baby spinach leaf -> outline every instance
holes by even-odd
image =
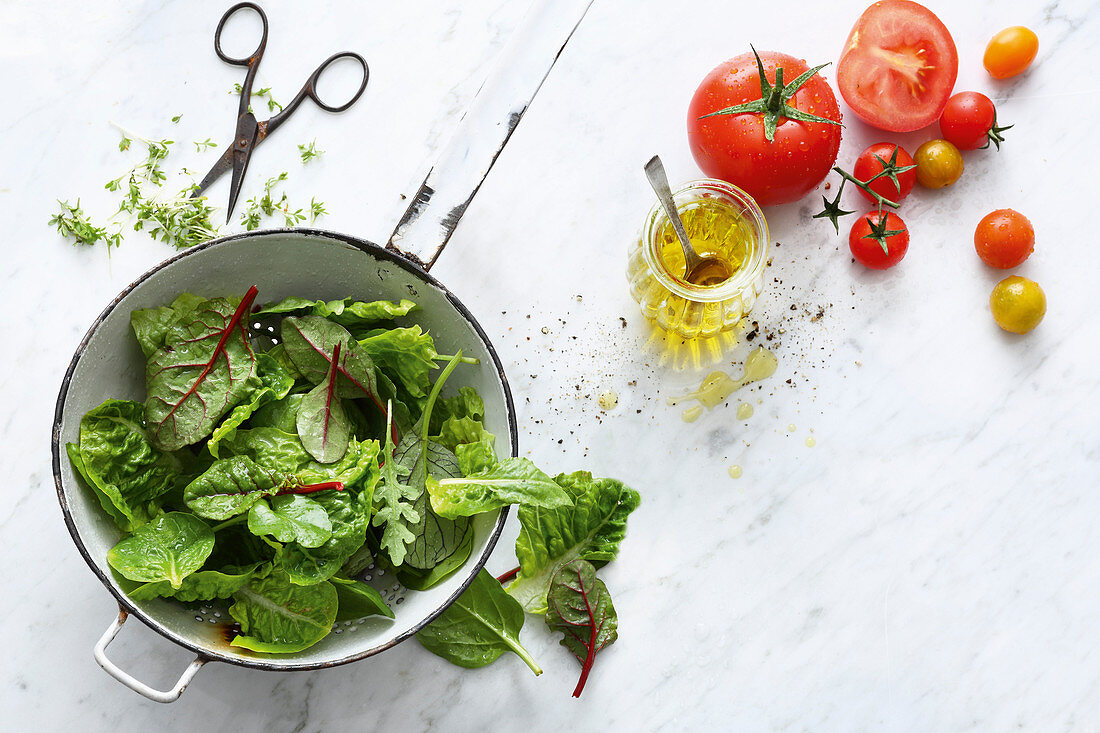
[[[207,524],[194,515],[181,512],[172,512],[158,516],[136,530],[134,534],[122,540],[107,552],[107,559],[110,566],[127,579],[146,583],[151,582],[167,581],[173,589],[180,589],[185,577],[200,569],[214,547],[214,533]]]
[[[327,512],[317,501],[301,495],[284,495],[273,497],[268,501],[262,499],[252,506],[248,514],[248,530],[257,535],[271,535],[281,542],[297,542],[302,546],[308,548],[316,548],[328,541],[332,535],[332,525]]]
[[[406,567],[401,568],[398,572],[398,578],[405,587],[412,590],[423,591],[435,586],[450,576],[464,565],[472,553],[474,534],[472,526],[468,526],[464,537],[455,552],[430,570],[424,571]]]
[[[203,474],[187,485],[184,491],[184,503],[196,514],[207,519],[224,520],[245,512],[266,496],[275,494],[284,483],[283,476],[258,464],[247,456],[234,456],[216,461]]]
[[[339,572],[346,577],[356,577],[371,567],[374,562],[374,554],[369,543],[365,543],[348,558],[342,566]]]
[[[519,634],[524,622],[524,613],[521,607],[488,572],[482,569],[464,593],[440,616],[416,635],[417,640],[428,650],[458,666],[476,668],[490,664],[506,651],[515,652],[537,676],[543,671],[519,641]]]
[[[336,379],[336,394],[341,397],[350,398],[367,397],[381,408],[378,398],[377,378],[375,365],[343,327],[324,318],[315,316],[284,318],[281,331],[287,354],[304,377],[316,385],[322,383],[333,368],[335,348],[340,347],[338,357],[335,361]]]
[[[253,579],[233,594],[235,602],[229,609],[230,614],[241,626],[241,634],[232,640],[231,645],[265,653],[292,653],[302,651],[324,638],[330,631],[335,620],[338,606],[338,596],[332,584],[324,582],[309,586],[293,585],[285,573],[276,571],[264,578]]]
[[[185,577],[179,589],[173,589],[169,581],[162,581],[145,583],[127,592],[128,596],[137,601],[144,601],[159,597],[171,597],[183,602],[203,601],[229,597],[259,572],[261,565],[257,563],[242,568],[226,567],[220,571],[208,570],[199,570]]]
[[[374,506],[373,525],[383,527],[383,532],[379,542],[380,550],[386,553],[395,566],[402,566],[406,553],[406,546],[416,539],[409,527],[419,521],[420,514],[412,505],[417,496],[415,490],[402,480],[411,474],[409,467],[400,463],[395,459],[391,428],[392,402],[387,404],[387,421],[380,478],[374,493]]]
[[[171,489],[183,468],[179,458],[154,446],[144,430],[144,407],[138,402],[109,399],[84,415],[81,420],[77,450],[66,448],[71,456],[77,451],[80,460],[74,466],[94,489],[102,504],[122,530],[129,532],[145,523],[156,511],[154,501]]]
[[[188,293],[182,293],[170,305],[146,309],[139,309],[131,312],[131,327],[146,358],[164,346],[167,333],[169,328],[191,313],[206,302],[205,298]]]
[[[221,417],[255,388],[255,356],[248,339],[247,314],[257,291],[254,286],[238,304],[222,297],[209,300],[167,329],[164,346],[150,356],[146,365],[146,418],[153,443],[164,450],[174,450],[196,442],[211,434]]]
[[[615,558],[626,530],[627,517],[640,503],[639,494],[615,479],[594,479],[588,471],[557,475],[554,481],[572,497],[574,505],[551,509],[537,507],[521,506],[517,512],[521,527],[515,548],[521,571],[508,590],[530,613],[543,613],[546,609],[546,594],[557,568],[577,558],[586,559],[598,567]]]
[[[376,365],[396,376],[412,397],[426,397],[431,387],[429,373],[438,367],[435,360],[438,356],[431,336],[423,331],[419,325],[406,328],[379,329],[359,340],[358,344]]]
[[[559,567],[552,580],[548,594],[548,608],[544,617],[550,632],[561,631],[565,637],[559,642],[572,653],[582,665],[581,675],[572,697],[579,697],[590,673],[596,654],[617,639],[617,616],[611,598],[603,581],[596,578],[595,569],[588,561],[577,559]]]
[[[225,440],[223,444],[223,451],[229,455],[246,456],[258,464],[279,473],[293,476],[297,483],[308,484],[335,480],[344,483],[345,487],[368,493],[372,491],[379,474],[377,460],[379,445],[376,440],[359,441],[353,438],[349,441],[348,449],[339,461],[329,464],[320,464],[307,452],[296,434],[275,428],[258,427],[248,430],[238,430],[234,436]]]
[[[441,517],[452,518],[463,516],[467,517],[514,504],[552,509],[572,505],[571,498],[551,477],[541,471],[527,458],[509,457],[486,469],[469,476],[437,479],[430,475],[427,481],[427,489],[430,496],[432,509]]]
[[[260,406],[252,415],[249,422],[251,428],[269,427],[278,429],[286,433],[296,434],[296,417],[305,393],[288,394],[282,399]]]
[[[336,621],[356,620],[367,616],[380,615],[393,619],[395,614],[387,605],[381,594],[373,587],[361,581],[334,576],[329,580],[335,587],[339,601]]]
[[[273,403],[286,397],[294,385],[294,378],[281,364],[265,353],[258,353],[256,357],[256,375],[258,382],[255,389],[247,396],[245,401],[233,408],[229,415],[216,427],[206,445],[212,456],[218,459],[220,442],[226,437],[234,434],[241,424],[250,419],[258,409],[269,403]]]
[[[310,548],[295,542],[285,545],[279,554],[279,566],[286,571],[291,582],[297,585],[311,585],[326,580],[340,570],[343,564],[365,543],[369,517],[370,497],[362,494],[354,496],[346,492],[326,491],[312,495],[312,499],[323,507],[329,518],[331,529],[331,537],[318,547]]]
[[[348,298],[330,301],[312,301],[294,295],[276,303],[265,305],[256,315],[286,314],[309,315],[324,317],[344,326],[351,326],[387,320],[406,315],[418,307],[413,301],[403,299],[399,302],[382,301],[364,302]]]
[[[323,381],[307,394],[302,401],[296,420],[297,433],[307,451],[321,463],[332,463],[340,459],[347,449],[351,431],[351,423],[344,410],[342,402],[337,393],[337,368],[340,361],[341,344],[337,342],[333,348],[333,357],[330,368]]]

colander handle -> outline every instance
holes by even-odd
[[[176,701],[202,666],[209,660],[200,655],[191,662],[172,689],[165,691],[156,690],[135,678],[113,663],[106,655],[106,649],[118,634],[130,614],[120,606],[118,615],[99,640],[94,648],[94,657],[98,664],[117,681],[150,700],[161,703],[170,703]]]

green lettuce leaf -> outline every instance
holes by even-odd
[[[296,542],[307,548],[316,548],[328,541],[332,535],[332,524],[324,507],[316,501],[301,495],[282,495],[272,497],[269,501],[262,499],[252,506],[248,515],[247,525],[250,532],[257,535],[270,535],[281,542]]]
[[[183,292],[170,305],[146,309],[139,309],[131,312],[131,327],[146,358],[164,346],[166,336],[170,327],[176,324],[206,302],[206,298]]]
[[[296,434],[273,428],[257,427],[247,430],[238,430],[235,435],[223,441],[223,451],[229,456],[245,456],[267,469],[294,477],[296,482],[302,484],[318,483],[335,480],[344,483],[346,488],[368,493],[372,492],[379,475],[377,459],[380,444],[375,440],[360,441],[353,438],[349,440],[348,448],[339,461],[329,464],[319,463],[307,452]]]
[[[163,346],[150,356],[146,364],[147,396],[145,410],[150,439],[163,450],[174,450],[195,443],[211,434],[221,418],[256,387],[255,356],[249,341],[247,327],[247,310],[256,290],[252,290],[240,301],[218,298],[208,300],[185,317],[168,327]]]
[[[435,360],[438,356],[431,336],[423,332],[419,324],[406,328],[381,329],[373,332],[358,341],[359,345],[377,366],[387,371],[397,378],[412,396],[418,398],[427,396],[431,387],[430,372],[438,367]]]
[[[336,621],[354,620],[374,615],[380,615],[393,619],[395,614],[388,606],[379,591],[364,582],[333,576],[330,581],[336,589],[339,600],[339,604]]]
[[[248,511],[260,500],[276,493],[285,484],[284,477],[279,472],[265,468],[246,456],[235,456],[216,461],[202,474],[184,488],[184,503],[196,514],[207,519],[225,520]]]
[[[594,479],[588,471],[557,475],[553,480],[573,498],[573,505],[554,509],[522,506],[517,511],[521,527],[516,543],[516,553],[521,569],[516,579],[508,588],[508,593],[517,599],[528,612],[544,613],[546,609],[546,595],[553,577],[559,567],[577,558],[586,559],[598,568],[615,558],[626,530],[627,516],[641,503],[638,493],[613,478]]]
[[[241,634],[231,641],[231,645],[265,653],[294,653],[306,649],[319,641],[329,633],[335,620],[338,606],[337,592],[331,583],[323,582],[308,586],[292,584],[286,574],[276,571],[265,577],[251,580],[233,594],[234,603],[229,610],[230,614],[241,626]]]
[[[519,641],[519,634],[525,619],[523,609],[488,572],[482,569],[465,592],[434,621],[417,633],[416,638],[429,651],[459,666],[473,668],[487,666],[508,651],[516,652],[537,676],[543,671]]]
[[[414,302],[404,299],[398,302],[384,301],[363,302],[348,298],[330,301],[312,301],[295,295],[273,304],[268,304],[254,314],[258,316],[277,314],[314,315],[327,318],[343,326],[357,326],[387,320],[406,315],[418,307]]]
[[[108,551],[107,558],[109,565],[126,579],[145,583],[167,581],[173,589],[179,590],[185,577],[200,569],[213,550],[215,538],[212,529],[195,515],[179,512],[171,512],[160,515],[136,530],[133,535],[123,539]]]
[[[185,577],[178,589],[173,589],[169,581],[150,582],[138,586],[127,593],[129,597],[137,601],[146,601],[158,597],[171,597],[183,602],[205,601],[220,598],[228,598],[259,572],[262,565],[258,563],[242,567],[225,567],[221,571],[207,570],[199,570]]]
[[[84,415],[80,421],[79,444],[66,448],[76,470],[94,490],[101,504],[122,530],[131,532],[149,520],[157,511],[157,499],[170,491],[183,471],[183,464],[178,457],[153,445],[144,428],[144,407],[138,402],[109,399]]]
[[[495,510],[513,504],[551,509],[573,505],[570,496],[549,476],[540,470],[527,458],[510,457],[480,472],[464,477],[438,479],[430,475],[426,483],[432,508],[439,516],[447,518],[466,517]]]
[[[207,449],[214,458],[218,458],[220,442],[228,436],[232,436],[240,426],[264,406],[282,400],[287,397],[296,380],[281,364],[266,353],[256,354],[256,375],[258,382],[254,390],[246,397],[245,401],[233,408],[229,415],[216,427],[206,445]]]

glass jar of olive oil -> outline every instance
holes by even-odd
[[[748,194],[729,183],[712,179],[700,179],[685,184],[673,192],[678,211],[693,247],[700,256],[716,258],[724,264],[729,277],[716,282],[713,277],[697,283],[686,279],[684,254],[672,226],[659,204],[655,204],[645,220],[639,237],[629,250],[627,272],[631,293],[646,317],[667,331],[688,339],[714,336],[733,327],[751,309],[763,287],[764,271],[768,256],[769,235],[766,221],[760,208]]]

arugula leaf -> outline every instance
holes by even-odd
[[[351,432],[351,424],[337,393],[337,369],[340,362],[341,343],[335,343],[330,368],[323,381],[307,394],[301,402],[296,421],[297,433],[307,451],[321,463],[332,463],[340,459],[347,450]]]
[[[248,339],[246,316],[257,291],[253,286],[238,304],[223,298],[209,300],[176,323],[168,327],[164,345],[149,357],[146,367],[147,396],[146,415],[152,441],[163,450],[174,450],[195,442],[211,434],[220,418],[255,387],[255,357]]]
[[[403,299],[399,302],[383,301],[363,302],[348,298],[330,301],[312,301],[295,295],[273,304],[268,304],[256,312],[257,316],[280,314],[313,315],[323,317],[344,326],[357,326],[387,320],[406,315],[419,307],[412,301]]]
[[[380,615],[393,619],[395,614],[388,606],[379,591],[364,582],[334,576],[329,580],[335,587],[339,601],[336,621],[356,620],[367,616]]]
[[[472,553],[474,534],[472,526],[468,526],[464,537],[455,552],[430,570],[424,571],[408,567],[401,568],[398,572],[398,578],[405,587],[412,590],[423,591],[436,585],[452,575],[464,565]]]
[[[206,298],[185,292],[178,296],[170,305],[132,311],[130,317],[131,327],[146,358],[164,346],[168,329],[190,314],[206,302]]]
[[[377,366],[387,370],[397,377],[410,395],[417,398],[426,397],[431,387],[430,372],[438,367],[435,360],[439,356],[435,349],[432,337],[423,331],[419,325],[406,328],[379,329],[368,334],[365,338],[359,339],[358,344]]]
[[[580,697],[594,662],[595,655],[617,639],[617,615],[605,584],[595,576],[595,568],[585,560],[578,559],[561,566],[553,578],[548,595],[548,607],[545,617],[546,623],[551,632],[560,631],[565,635],[559,642],[574,655],[582,665],[581,675],[572,697]]]
[[[387,554],[395,566],[402,566],[406,553],[406,546],[415,540],[415,536],[408,527],[418,522],[421,514],[411,505],[417,497],[415,490],[400,480],[409,476],[411,472],[408,466],[399,463],[394,456],[395,449],[392,438],[392,401],[387,406],[387,421],[380,478],[374,493],[374,513],[372,525],[383,527],[383,533],[379,541],[380,550]]]
[[[133,535],[123,539],[108,551],[107,560],[111,567],[127,579],[142,582],[167,581],[173,589],[180,589],[185,577],[200,569],[214,547],[214,533],[208,525],[196,516],[181,512],[171,512],[159,516],[136,530]]]
[[[223,449],[229,456],[245,456],[266,469],[282,474],[293,476],[295,482],[303,484],[319,483],[327,481],[340,481],[348,488],[368,493],[372,492],[379,475],[377,460],[379,445],[376,440],[359,441],[353,438],[349,441],[348,449],[338,462],[327,464],[319,463],[308,453],[296,434],[271,427],[257,427],[247,430],[238,430],[234,435],[223,442]]]
[[[251,580],[232,595],[235,601],[228,612],[241,626],[242,634],[231,640],[231,645],[265,653],[292,653],[302,651],[324,638],[330,631],[335,620],[338,606],[337,592],[331,583],[323,582],[309,586],[293,585],[285,573],[276,571],[264,578]]]
[[[270,503],[262,499],[252,506],[248,514],[248,530],[257,535],[271,535],[281,542],[297,542],[304,547],[311,548],[319,547],[332,537],[332,525],[327,512],[319,503],[305,496],[299,495],[282,495],[271,498]]]
[[[486,570],[482,569],[465,592],[434,621],[419,632],[415,637],[427,650],[459,666],[475,669],[490,664],[507,651],[515,652],[537,676],[543,671],[519,641],[519,634],[524,622],[524,612],[520,606]]]
[[[241,424],[248,420],[263,406],[286,398],[294,383],[294,378],[281,364],[267,354],[259,352],[256,356],[256,374],[259,384],[247,397],[247,401],[237,405],[230,413],[214,430],[206,446],[213,457],[218,458],[220,444],[223,439],[234,434]]]
[[[594,479],[588,471],[557,475],[554,481],[572,497],[574,505],[555,509],[521,506],[517,512],[521,528],[515,547],[521,570],[517,578],[508,588],[508,592],[519,601],[529,613],[544,613],[546,609],[546,595],[553,577],[559,567],[578,558],[586,559],[598,567],[615,558],[626,530],[626,518],[641,503],[638,493],[613,478]]]
[[[206,471],[184,488],[184,501],[188,508],[200,517],[216,520],[225,520],[248,511],[259,501],[269,495],[274,495],[283,484],[283,476],[262,466],[246,456],[233,456],[213,463]]]
[[[288,575],[291,583],[298,585],[312,585],[326,580],[339,571],[342,565],[365,543],[369,519],[370,497],[363,494],[354,497],[347,492],[326,491],[313,495],[313,500],[322,506],[327,514],[332,528],[330,538],[318,547],[310,548],[296,542],[285,545],[278,554],[278,564]]]
[[[430,496],[432,509],[441,517],[452,518],[463,516],[467,517],[501,508],[513,504],[551,509],[573,505],[570,496],[557,485],[554,480],[525,458],[510,457],[475,474],[463,477],[437,479],[429,477],[426,485]]]
[[[156,511],[156,500],[172,489],[177,479],[183,472],[183,466],[177,457],[154,446],[144,430],[144,406],[138,402],[109,399],[81,417],[78,445],[68,444],[66,449],[76,469],[93,489],[104,508],[123,531],[131,532],[149,520]]]
[[[394,460],[410,468],[409,486],[416,496],[411,505],[419,519],[406,525],[414,538],[406,544],[404,564],[420,569],[431,569],[453,554],[461,544],[469,523],[468,517],[460,517],[452,519],[440,517],[432,511],[426,484],[429,473],[435,476],[450,477],[458,476],[457,458],[449,450],[431,441],[425,441],[414,433],[408,433],[394,451]]]
[[[171,597],[183,602],[203,601],[229,597],[258,573],[262,565],[258,563],[240,568],[226,567],[220,571],[208,570],[199,570],[185,577],[178,589],[173,589],[169,581],[148,582],[138,586],[126,594],[135,601],[146,601],[158,597]]]

